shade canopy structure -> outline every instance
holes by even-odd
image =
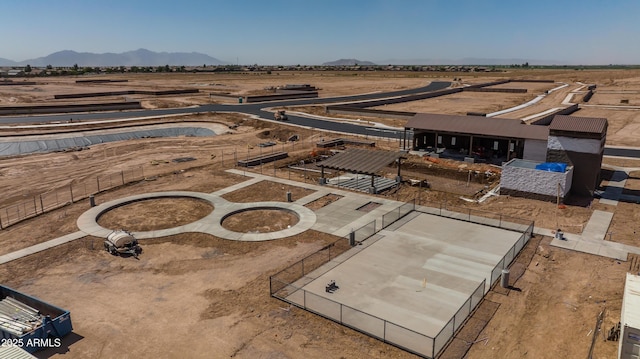
[[[377,150],[353,149],[349,149],[339,153],[329,159],[316,164],[322,168],[326,168],[374,176],[383,168],[396,161],[404,156],[404,152],[397,152]]]
[[[356,190],[366,190],[370,193],[378,193],[399,184],[401,180],[400,173],[401,163],[400,159],[404,158],[404,152],[399,152],[376,150],[354,149],[350,149],[335,155],[329,159],[316,164],[321,168],[321,176],[320,183],[325,185],[324,169],[326,168],[358,174],[354,180],[339,183],[338,186]],[[397,171],[397,178],[394,180],[385,179],[377,175],[383,168],[394,162],[398,162]],[[362,186],[362,181],[358,181],[359,174],[371,176],[371,181],[370,186],[365,189]]]

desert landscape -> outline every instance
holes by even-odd
[[[61,346],[34,353],[38,358],[223,358],[415,358],[413,354],[270,297],[268,277],[341,238],[312,230],[291,237],[262,242],[232,241],[199,233],[185,233],[139,241],[144,251],[138,258],[112,256],[103,249],[103,238],[88,236],[0,265],[0,283],[71,311],[74,329]],[[106,125],[85,121],[38,128],[8,123],[0,127],[2,137],[41,133],[79,132],[98,129],[173,123],[206,125],[217,134],[209,137],[148,138],[97,144],[83,150],[0,157],[0,219],[8,218],[14,207],[34,202],[44,194],[55,194],[59,207],[0,229],[0,256],[76,232],[78,217],[90,208],[89,194],[98,204],[133,195],[163,191],[215,192],[248,180],[251,173],[317,185],[320,174],[313,170],[313,158],[323,154],[315,143],[334,137],[362,138],[252,118],[240,112],[206,113],[142,119]],[[608,118],[607,146],[640,147],[637,134],[640,128],[640,70],[512,70],[500,73],[386,72],[280,72],[253,74],[111,74],[108,78],[127,82],[79,84],[76,77],[41,78],[33,85],[0,87],[0,107],[68,103],[53,98],[57,94],[141,89],[150,90],[198,88],[198,94],[171,96],[132,95],[83,99],[74,102],[113,102],[137,100],[147,109],[185,107],[215,103],[238,103],[233,97],[264,93],[266,87],[307,83],[319,88],[319,98],[402,90],[460,77],[457,86],[507,79],[549,79],[555,83],[508,83],[499,88],[527,88],[526,94],[468,92],[381,107],[386,110],[455,114],[498,111],[518,105],[558,87],[533,106],[499,116],[517,120],[561,105],[565,101],[581,105],[573,116]],[[591,351],[594,358],[615,358],[619,342],[606,340],[605,333],[620,320],[625,273],[639,271],[628,262],[551,246],[551,237],[539,235],[532,238],[511,266],[511,290],[495,285],[440,358],[584,358]],[[425,205],[441,204],[534,220],[536,227],[580,234],[594,210],[613,212],[608,241],[639,246],[638,203],[621,202],[614,206],[594,199],[587,205],[566,205],[508,196],[491,196],[482,202],[474,201],[499,182],[495,179],[467,181],[467,170],[500,172],[499,167],[442,160],[436,163],[408,154],[402,168],[405,179],[428,180],[430,188],[403,183],[399,188],[370,196]],[[102,215],[99,223],[106,228],[145,231],[171,228],[203,218],[214,209],[208,204],[193,200],[160,200],[128,204]],[[285,201],[288,191],[297,199],[311,193],[308,189],[266,180],[222,196],[229,202]],[[229,218],[226,225],[238,232],[271,231],[296,224],[296,217],[266,212]],[[600,188],[608,187],[614,169],[625,168],[629,173],[623,193],[636,194],[640,186],[640,159],[604,156]],[[327,115],[322,105],[286,107],[287,111],[330,117],[332,121],[374,123],[401,128],[405,119]],[[238,167],[236,160],[274,151],[288,151],[288,158],[255,167]],[[368,136],[378,149],[399,150],[398,140]],[[120,177],[123,182],[98,191],[102,179]],[[585,84],[598,85],[590,102],[584,102]],[[397,169],[389,165],[382,173],[392,179]],[[605,315],[599,330],[594,326],[601,311]],[[72,199],[68,201],[57,195],[70,192]],[[316,212],[325,204],[317,203],[309,208]],[[259,147],[269,140],[275,146]],[[125,173],[136,173],[126,182]],[[301,141],[287,141],[296,134]]]

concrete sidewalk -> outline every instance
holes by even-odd
[[[342,190],[338,188],[308,183],[300,182],[248,172],[231,168],[228,172],[252,177],[256,180],[261,180],[281,183],[286,185],[314,190],[315,192],[299,199],[294,199],[296,204],[305,205],[328,194],[334,194],[342,197],[341,198],[315,211],[317,220],[311,229],[341,237],[347,236],[352,230],[356,230],[366,225],[371,225],[373,221],[377,221],[376,225],[380,226],[383,215],[402,206],[403,202]],[[376,207],[368,211],[358,210],[369,203],[373,203]]]
[[[146,232],[134,233],[139,239],[152,238],[187,232],[201,232],[232,240],[251,241],[275,239],[297,234],[302,230],[312,229],[345,238],[352,231],[364,226],[370,226],[373,230],[380,229],[383,215],[395,210],[405,203],[383,198],[341,190],[337,188],[305,183],[232,169],[229,172],[246,176],[248,180],[209,194],[181,191],[145,194],[123,198],[94,207],[81,215],[77,222],[80,231],[7,254],[0,256],[0,264],[32,254],[90,235],[106,237],[111,231],[100,226],[96,223],[97,216],[112,207],[136,200],[158,197],[193,197],[208,201],[214,205],[214,211],[209,215],[192,223],[169,229]],[[281,183],[286,185],[306,188],[316,191],[302,198],[294,199],[294,203],[280,202],[263,202],[259,204],[271,207],[278,207],[296,212],[300,217],[300,223],[287,230],[277,232],[240,234],[226,230],[219,223],[224,215],[234,211],[246,209],[259,203],[241,204],[229,202],[219,196],[264,180]],[[554,231],[542,228],[534,228],[535,234],[554,237],[550,244],[557,247],[623,260],[627,260],[627,253],[640,253],[640,248],[605,240],[614,213],[595,210],[581,234],[565,233],[565,240],[556,239]],[[313,212],[303,206],[329,194],[341,195],[339,199]],[[617,201],[616,194],[622,193],[616,189],[624,187],[625,176],[617,175],[610,182],[613,188],[609,192],[611,201]],[[368,205],[374,205],[366,211],[360,209]]]
[[[564,241],[555,237],[555,233],[548,230],[542,234],[552,236],[555,238],[551,241],[551,245],[558,247],[577,251],[621,260],[626,261],[629,253],[633,253],[640,254],[640,248],[606,240],[607,232],[614,213],[595,210],[582,233],[583,234],[564,233]]]
[[[48,249],[62,244],[67,243],[86,236],[87,234],[81,231],[73,233],[60,237],[41,243],[16,251],[0,256],[0,264],[2,264]]]
[[[132,232],[140,240],[191,232],[200,232],[231,240],[246,241],[260,241],[277,239],[295,235],[310,229],[343,237],[347,236],[351,231],[370,224],[374,221],[379,225],[382,215],[396,209],[404,203],[341,190],[335,188],[304,183],[236,170],[228,170],[230,172],[247,176],[247,180],[210,194],[184,191],[157,192],[131,196],[103,203],[84,212],[77,220],[79,231],[4,255],[0,256],[0,265],[89,235],[105,238],[113,230],[104,228],[97,223],[97,217],[111,209],[129,203],[147,199],[173,197],[187,197],[205,200],[214,206],[213,212],[204,218],[185,225],[167,229],[144,232]],[[299,218],[298,223],[290,228],[275,232],[259,233],[241,233],[229,231],[220,225],[224,215],[256,207],[279,208],[295,212]],[[292,203],[282,202],[235,203],[224,200],[221,195],[252,185],[261,181],[271,181],[291,186],[302,187],[316,191],[302,198],[296,199]],[[314,212],[303,206],[328,194],[335,194],[343,197]],[[372,202],[378,204],[376,208],[365,212],[358,209]]]
[[[614,213],[596,210],[592,214],[587,224],[581,234],[564,233],[564,240],[556,238],[553,231],[540,229],[534,232],[554,237],[550,244],[553,246],[626,261],[629,253],[640,254],[640,248],[615,242],[609,241],[606,239]],[[600,203],[616,206],[620,200],[631,202],[636,202],[640,201],[640,196],[627,195],[623,194],[629,169],[616,167],[613,174],[604,191],[600,193],[601,198]]]

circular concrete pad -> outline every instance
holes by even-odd
[[[316,223],[316,216],[313,211],[303,206],[294,203],[276,202],[233,203],[214,195],[196,192],[178,191],[160,192],[137,195],[110,201],[92,208],[82,214],[77,221],[78,228],[88,235],[106,238],[114,229],[108,229],[101,226],[97,223],[97,218],[112,209],[134,202],[158,198],[193,198],[207,201],[214,206],[213,212],[200,220],[184,225],[167,229],[142,232],[133,232],[134,236],[139,239],[155,238],[188,232],[197,232],[210,234],[224,239],[244,241],[263,241],[289,237],[303,232],[311,228]],[[286,229],[278,231],[265,233],[243,233],[231,231],[223,228],[221,224],[223,219],[231,214],[252,209],[266,209],[264,208],[285,210],[295,213],[299,219],[298,223]]]

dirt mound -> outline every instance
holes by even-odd
[[[297,133],[290,128],[277,128],[275,129],[271,129],[260,132],[256,137],[263,139],[274,139],[281,142],[286,142],[292,136]]]

